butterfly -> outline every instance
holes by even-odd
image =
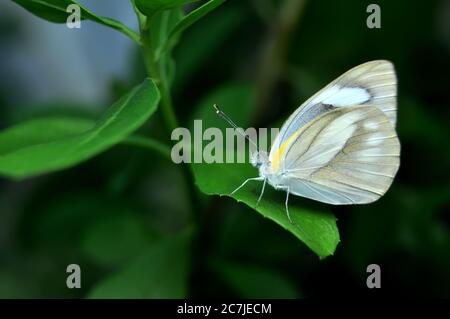
[[[257,151],[251,155],[250,161],[259,171],[259,176],[247,179],[230,194],[235,193],[251,180],[264,181],[257,205],[261,199],[267,182],[276,189],[286,191],[286,211],[288,219],[292,223],[288,207],[289,194],[300,196],[333,205],[360,204],[371,203],[383,196],[392,183],[400,165],[400,143],[395,130],[396,120],[397,81],[393,64],[385,60],[376,60],[359,65],[343,74],[314,95],[300,106],[284,123],[274,141],[269,152]],[[236,127],[234,123],[216,107],[216,112]]]

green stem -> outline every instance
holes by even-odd
[[[139,35],[134,31],[130,28],[126,26],[119,22],[112,19],[102,17],[100,21],[102,21],[99,23],[101,23],[117,30],[127,36],[138,44],[140,45],[141,44]]]
[[[155,58],[155,54],[156,50],[152,45],[150,36],[149,31],[149,22],[148,17],[144,26],[141,30],[141,39],[144,58],[145,65],[148,73],[150,77],[154,79],[160,91],[161,95],[161,109],[163,118],[165,122],[167,128],[171,131],[178,127],[178,124],[173,107],[170,93],[170,89],[163,73],[162,67],[160,63],[161,59],[157,62]]]
[[[122,144],[127,145],[141,147],[149,149],[160,155],[164,158],[170,161],[171,161],[171,151],[170,147],[159,141],[145,137],[137,135],[133,135],[126,138],[126,139],[122,141]]]
[[[278,14],[274,22],[270,27],[267,40],[263,49],[263,54],[261,58],[260,69],[257,86],[257,99],[254,105],[252,117],[253,122],[258,122],[265,113],[270,105],[270,100],[280,76],[284,69],[287,53],[292,36],[303,12],[306,0],[285,0],[282,5]]]
[[[173,107],[171,96],[168,88],[164,85],[160,87],[161,93],[161,102],[163,117],[166,123],[167,127],[169,127],[171,131],[178,127],[178,123],[174,112]]]
[[[145,15],[142,14],[137,7],[135,3],[135,0],[130,0],[136,15],[139,25],[139,29],[141,32],[145,24],[146,19]]]
[[[156,48],[152,42],[150,31],[150,27],[151,17],[147,17],[141,14],[135,6],[136,13],[138,17],[141,35],[141,44],[144,61],[148,75],[154,79],[160,91],[161,97],[160,107],[165,125],[169,132],[178,127],[178,124],[173,107],[167,75],[163,64],[163,58],[156,59]],[[192,185],[194,185],[194,181],[193,176],[188,165],[182,164],[180,168],[184,178],[184,183],[188,194],[191,200],[190,211],[194,220],[199,220],[199,209],[200,205],[196,190]],[[139,147],[145,145],[152,148],[156,145],[149,145],[147,141],[143,144],[138,140]]]

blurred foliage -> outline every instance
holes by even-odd
[[[282,11],[294,0],[227,1],[192,24],[176,5],[190,1],[157,1],[135,0],[155,15],[154,25],[172,28],[185,22],[190,26],[172,38],[168,29],[153,36],[155,60],[146,61],[136,52],[135,73],[129,82],[111,87],[111,98],[118,98],[142,82],[152,61],[156,61],[157,85],[161,92],[160,110],[154,114],[147,99],[138,99],[143,109],[134,114],[137,122],[127,123],[115,115],[101,123],[128,128],[113,143],[92,152],[80,162],[73,162],[68,169],[19,181],[0,179],[0,297],[109,297],[113,298],[192,297],[269,297],[278,298],[388,295],[450,297],[450,165],[449,130],[450,36],[449,7],[446,0],[421,2],[380,0],[382,29],[368,29],[366,7],[372,1],[307,1],[285,36]],[[239,125],[277,126],[303,101],[340,74],[354,66],[373,59],[393,60],[399,79],[399,116],[397,129],[402,146],[401,167],[392,187],[383,198],[371,205],[332,207],[300,198],[292,199],[290,207],[318,219],[317,211],[336,218],[340,233],[330,239],[325,254],[313,248],[320,256],[332,253],[340,236],[341,241],[333,255],[321,261],[294,236],[268,218],[264,218],[253,209],[230,198],[204,195],[195,188],[190,172],[166,160],[163,148],[155,148],[155,142],[170,144],[167,129],[167,105],[172,105],[180,126],[193,127],[192,119],[201,118],[221,130],[227,126],[208,107],[217,102]],[[194,166],[192,170],[199,188],[211,194],[225,194],[256,173],[241,165],[217,169],[213,166]],[[0,86],[1,127],[29,125],[39,117],[65,117],[73,102],[49,103],[47,108],[18,107],[8,97],[8,92]],[[42,122],[29,131],[27,141],[20,136],[11,144],[0,143],[0,161],[5,160],[7,152],[36,142],[40,132],[62,134],[61,129],[68,133],[77,125]],[[366,266],[372,263],[380,264],[382,271],[382,290],[375,292],[366,288]],[[82,271],[82,289],[66,288],[66,266],[72,263],[80,264]],[[259,211],[264,215],[276,220],[268,206],[284,206],[284,195],[267,189],[266,198]],[[235,197],[253,207],[261,185],[255,185]],[[7,20],[12,27],[0,28],[0,41],[19,29],[19,22]],[[136,139],[117,145],[139,127],[138,136],[149,138],[151,146]],[[261,82],[270,83],[270,93],[263,105],[257,100],[263,95]],[[277,72],[267,72],[272,66],[268,49],[277,52]],[[205,0],[185,5],[185,12],[200,7]],[[273,41],[278,36],[286,37],[287,41]],[[0,139],[13,127],[1,132]],[[32,121],[20,124],[22,118]]]
[[[187,298],[187,285],[189,269],[189,255],[188,238],[186,234],[181,234],[174,238],[167,238],[153,245],[150,245],[143,249],[143,253],[134,260],[124,266],[122,270],[101,281],[89,295],[90,298]]]
[[[48,21],[58,23],[66,23],[68,14],[67,8],[71,5],[78,5],[81,13],[82,19],[87,19],[115,29],[123,33],[128,36],[133,40],[137,42],[139,41],[138,35],[130,29],[118,21],[105,17],[101,17],[96,15],[80,5],[77,1],[71,0],[12,0],[34,14]],[[74,12],[69,9],[70,14]]]
[[[145,122],[156,109],[159,99],[159,94],[154,83],[147,79],[144,83],[134,89],[107,110],[96,123],[88,120],[73,117],[63,118],[41,118],[23,123],[4,131],[0,135],[0,172],[4,175],[14,177],[27,177],[55,170],[72,166],[116,144]]]

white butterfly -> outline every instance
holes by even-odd
[[[334,205],[371,203],[377,200],[388,190],[399,167],[400,145],[395,129],[397,80],[393,66],[389,61],[379,60],[365,63],[350,70],[332,82],[305,102],[287,119],[273,143],[269,154],[260,150],[251,155],[251,163],[259,169],[259,177],[247,179],[232,194],[236,192],[249,181],[254,180],[264,181],[258,204],[263,194],[266,182],[275,188],[287,192],[285,205],[288,218],[293,223],[289,215],[288,204],[289,193]],[[216,111],[223,116],[222,111]]]

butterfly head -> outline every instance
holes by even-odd
[[[262,176],[266,176],[270,174],[271,172],[271,167],[267,152],[263,151],[255,151],[255,152],[251,154],[250,161],[253,166],[259,169],[260,175]]]

